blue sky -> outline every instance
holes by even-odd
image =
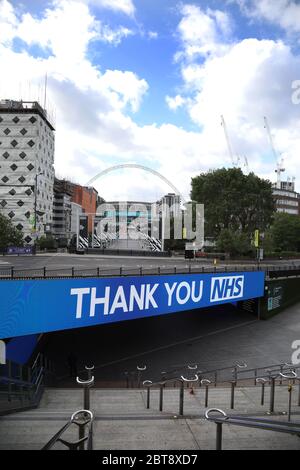
[[[71,177],[83,184],[98,172],[114,164],[125,162],[145,164],[165,175],[187,196],[190,189],[190,178],[201,171],[232,165],[219,116],[224,115],[235,156],[247,157],[250,169],[262,176],[274,180],[274,160],[263,124],[263,115],[268,116],[278,154],[286,157],[286,176],[300,176],[298,161],[300,107],[291,102],[292,84],[300,78],[299,34],[300,30],[300,3],[293,0],[200,0],[196,1],[156,0],[61,0],[37,1],[0,0],[0,67],[3,72],[0,81],[1,98],[37,98],[41,96],[44,77],[48,76],[48,107],[56,110],[56,171],[61,176]],[[125,174],[119,173],[98,183],[98,189],[107,198],[115,199],[119,197],[150,199],[169,189],[151,176],[133,171]]]

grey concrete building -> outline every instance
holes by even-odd
[[[53,190],[54,176],[54,128],[53,121],[44,109],[36,101],[30,102],[7,100],[0,100],[0,212],[10,218],[14,225],[24,233],[24,239],[26,243],[33,244],[36,237],[42,236],[46,230],[51,230],[52,220]]]

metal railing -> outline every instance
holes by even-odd
[[[229,408],[235,410],[235,393],[238,386],[242,384],[245,385],[245,377],[238,376],[249,371],[251,375],[246,379],[252,381],[255,376],[255,385],[261,385],[260,405],[265,406],[265,397],[266,385],[269,385],[270,394],[268,414],[275,414],[275,390],[277,385],[283,386],[287,382],[288,399],[287,412],[283,411],[288,415],[288,420],[291,420],[291,411],[293,387],[298,381],[298,391],[297,406],[300,407],[300,379],[295,370],[300,370],[300,366],[295,366],[287,363],[266,367],[251,369],[247,369],[247,364],[243,362],[239,361],[232,366],[220,369],[210,370],[205,372],[198,370],[197,364],[187,366],[189,373],[192,369],[195,374],[193,380],[185,379],[183,375],[166,378],[167,371],[160,372],[163,376],[162,379],[156,382],[149,380],[144,381],[143,384],[147,390],[147,409],[150,405],[150,387],[158,386],[160,391],[160,401],[159,410],[162,411],[162,399],[163,389],[167,384],[171,384],[175,387],[179,382],[180,388],[180,394],[184,387],[184,383],[188,387],[191,382],[193,383],[191,393],[194,393],[194,387],[204,388],[204,401],[205,407],[208,407],[209,397],[209,391],[211,387],[215,388],[218,385],[229,388]],[[217,381],[216,372],[225,371],[231,370],[231,377]],[[258,377],[258,371],[265,371],[265,374]]]
[[[90,410],[82,409],[84,410],[79,410],[74,413],[69,420],[49,441],[41,450],[49,450],[53,448],[55,444],[59,442],[65,446],[70,450],[93,450],[93,422],[94,418],[93,414]],[[72,425],[76,425],[78,428],[78,440],[71,442],[61,437]]]
[[[149,380],[144,381],[143,384],[147,391],[146,408],[149,409],[150,407],[150,391],[152,387],[159,387],[159,411],[163,412],[163,394],[166,383],[172,383],[177,382],[180,384],[179,393],[179,415],[183,417],[184,405],[184,384],[189,383],[198,382],[199,378],[196,373],[194,378],[187,378],[183,376],[173,379],[171,379],[154,383]]]
[[[39,353],[31,366],[27,366],[8,360],[6,364],[0,366],[0,395],[1,399],[0,410],[0,415],[2,415],[12,411],[20,411],[26,408],[39,406],[38,405],[41,398],[44,388],[45,381],[50,381],[52,378],[53,370],[53,366],[51,362],[41,354]],[[16,405],[15,400],[18,400],[20,403]]]
[[[76,379],[77,384],[81,385],[83,389],[83,409],[76,411],[67,422],[49,441],[41,450],[49,450],[53,448],[55,444],[59,442],[66,446],[70,450],[93,450],[93,426],[94,416],[90,409],[90,389],[94,384],[94,377],[92,373],[94,366],[85,366],[85,370],[87,371],[87,379],[82,379],[77,376]],[[73,425],[78,426],[78,440],[71,442],[60,437]]]
[[[159,266],[153,267],[146,267],[142,266],[134,267],[130,267],[102,268],[101,266],[90,268],[75,268],[74,266],[69,268],[52,269],[49,267],[44,267],[28,269],[11,267],[1,267],[0,272],[0,279],[10,280],[11,279],[38,279],[61,278],[66,278],[103,277],[110,277],[140,275],[188,274],[193,273],[221,273],[247,271],[245,272],[262,271],[266,272],[266,277],[271,279],[281,277],[296,276],[300,276],[300,265],[291,264],[282,266],[278,265],[262,265],[258,266],[254,264],[249,264],[214,266],[210,265],[204,266],[199,266],[187,260],[187,265],[164,267]]]
[[[272,374],[278,374],[281,384],[283,379],[280,373],[291,370],[295,371],[300,369],[300,365],[296,365],[287,363],[274,364],[262,367],[249,368],[245,362],[239,360],[229,366],[213,369],[204,369],[201,364],[195,364],[188,363],[176,365],[168,369],[161,372],[161,375],[165,378],[172,378],[177,375],[185,374],[188,371],[192,370],[197,371],[197,375],[199,376],[199,386],[201,386],[201,381],[203,378],[209,380],[214,387],[220,384],[229,383],[232,381],[238,382],[238,381],[247,383],[252,381],[254,385],[257,385],[256,379],[259,377],[262,378],[266,378],[269,382]]]
[[[142,366],[137,365],[135,370],[130,371],[126,371],[124,372],[126,383],[126,388],[134,388],[135,386],[140,389],[141,384],[141,380],[143,372],[147,370],[147,366],[146,365]]]
[[[209,421],[213,421],[216,425],[216,450],[222,450],[222,443],[223,425],[225,424],[229,425],[242,426],[250,428],[254,428],[258,429],[291,434],[295,435],[300,436],[300,423],[284,422],[262,418],[258,418],[232,415],[228,416],[223,410],[216,408],[211,408],[205,411],[205,418]],[[218,413],[218,417],[217,415],[211,416],[212,413]]]

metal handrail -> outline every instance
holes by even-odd
[[[215,408],[211,408],[205,411],[205,418],[209,421],[215,422],[216,426],[216,450],[222,450],[222,428],[223,424],[228,424],[247,427],[273,431],[278,432],[300,435],[300,423],[280,422],[263,418],[246,417],[242,416],[227,415],[223,410]],[[210,416],[211,413],[218,413],[218,416]]]
[[[45,373],[49,371],[46,366],[50,366],[50,361],[42,357],[42,353],[38,353],[31,367],[8,360],[3,371],[5,374],[0,377],[0,382],[3,386],[3,388],[0,392],[1,396],[6,395],[9,403],[12,401],[12,398],[17,398],[21,400],[21,404],[16,406],[13,410],[17,411],[29,407],[36,407],[40,400],[42,395],[44,383]],[[10,403],[7,407],[3,406],[1,408],[1,415],[5,414],[12,409],[12,405]]]
[[[227,383],[231,381],[230,379],[221,379],[218,383],[217,377],[218,373],[223,372],[227,370],[232,370],[237,373],[235,375],[236,380],[249,380],[254,379],[254,385],[257,385],[256,380],[259,371],[266,371],[265,375],[260,374],[259,377],[270,377],[270,372],[274,373],[277,372],[279,374],[284,371],[284,368],[291,369],[295,370],[300,369],[300,365],[296,365],[287,363],[273,364],[275,365],[248,369],[245,362],[237,362],[231,366],[227,366],[223,368],[204,370],[198,371],[198,374],[201,378],[210,375],[214,375],[215,379],[213,384],[222,383]],[[171,370],[162,372],[164,375],[170,373],[174,373],[181,370],[185,368],[192,369],[188,362],[180,366],[175,367]],[[250,373],[254,372],[254,376],[244,377],[237,377],[241,374]],[[195,368],[199,366],[196,363],[193,367]]]
[[[89,410],[83,409],[75,412],[68,421],[48,442],[41,450],[50,450],[58,441],[64,445],[70,450],[92,450],[93,446],[93,424],[94,418],[93,413]],[[79,433],[78,440],[74,442],[70,442],[60,438],[64,433],[72,424],[78,425]],[[88,430],[87,434],[86,436],[85,430],[87,426]]]
[[[168,379],[154,383],[150,380],[144,380],[143,385],[147,390],[147,404],[146,406],[148,410],[150,407],[150,391],[151,387],[159,386],[159,411],[163,411],[163,391],[166,383],[171,383],[178,382],[180,383],[179,400],[179,415],[183,417],[184,399],[184,383],[190,383],[199,381],[199,375],[195,374],[194,378],[187,378],[183,376],[172,379]]]

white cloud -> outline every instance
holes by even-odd
[[[125,38],[129,36],[134,35],[133,31],[125,27],[120,27],[115,29],[111,29],[108,25],[105,25],[99,24],[98,29],[99,35],[96,37],[100,40],[114,45],[119,45],[123,38]]]
[[[206,12],[194,5],[189,5],[187,4],[181,7],[181,12],[183,16],[178,26],[178,30],[184,49],[176,55],[176,59],[178,60],[184,56],[186,60],[192,60],[195,56],[200,55],[205,56],[212,53],[221,53],[224,47],[232,28],[230,16],[222,11],[207,9]]]
[[[300,5],[298,1],[290,0],[232,0],[239,4],[242,10],[242,12],[251,18],[256,19],[266,20],[283,28],[289,33],[300,31]]]
[[[15,27],[17,23],[17,19],[15,15],[14,10],[11,4],[6,0],[1,0],[0,5],[0,44],[3,43],[9,45],[14,36]]]
[[[166,101],[171,109],[186,107],[192,121],[199,126],[199,132],[189,132],[172,124],[138,126],[130,112],[136,112],[143,104],[143,97],[151,90],[145,79],[128,70],[103,70],[94,64],[87,51],[92,41],[105,41],[115,45],[121,37],[122,26],[111,31],[110,25],[105,29],[99,18],[95,19],[86,1],[62,0],[46,10],[40,19],[28,14],[20,17],[6,0],[0,1],[0,97],[27,98],[29,91],[27,81],[31,83],[31,95],[34,95],[34,84],[38,89],[36,95],[43,96],[41,84],[46,72],[48,73],[48,96],[55,104],[57,110],[55,167],[58,174],[72,178],[83,184],[101,170],[123,161],[140,163],[156,169],[166,176],[188,197],[191,176],[218,166],[231,165],[219,116],[224,113],[233,147],[242,155],[247,155],[251,169],[266,177],[274,177],[275,162],[264,160],[270,150],[267,136],[263,126],[263,116],[267,115],[274,134],[276,149],[289,155],[286,165],[288,173],[300,176],[298,160],[300,113],[300,106],[291,105],[291,82],[298,78],[299,58],[293,54],[289,46],[280,41],[249,39],[234,41],[231,35],[234,26],[230,17],[222,12],[185,5],[178,29],[180,44],[176,67],[180,67],[182,78],[180,93],[169,91]],[[115,174],[94,184],[106,199],[116,199],[126,194],[128,199],[155,199],[170,189],[146,175],[133,170],[125,179]],[[24,50],[17,53],[12,50],[12,41],[17,36],[29,45],[38,44],[46,53],[36,58]]]
[[[263,121],[263,116],[267,115],[271,126],[278,155],[285,154],[287,174],[300,176],[300,167],[298,163],[298,155],[300,144],[300,138],[295,131],[300,125],[300,107],[292,104],[292,83],[299,76],[300,64],[300,57],[293,53],[291,47],[282,41],[250,39],[227,41],[221,49],[216,46],[220,42],[219,25],[220,17],[210,11],[205,12],[196,7],[183,10],[183,18],[178,28],[181,40],[180,64],[185,94],[188,98],[184,103],[192,120],[201,128],[201,137],[208,152],[214,154],[214,163],[222,152],[224,157],[229,157],[223,130],[220,125],[222,113],[225,117],[230,139],[237,155],[248,157],[250,168],[263,176],[275,179],[274,171],[276,163],[272,159],[270,146]],[[223,150],[213,145],[213,139],[218,140]]]
[[[149,31],[148,33],[148,37],[151,39],[157,39],[158,37],[158,32],[154,31]]]
[[[100,7],[113,10],[117,12],[121,12],[127,15],[132,16],[133,16],[135,12],[135,8],[134,4],[132,0],[75,0],[81,2]]]
[[[179,107],[183,106],[186,101],[181,95],[177,95],[174,97],[166,96],[166,102],[170,109],[176,111]]]

